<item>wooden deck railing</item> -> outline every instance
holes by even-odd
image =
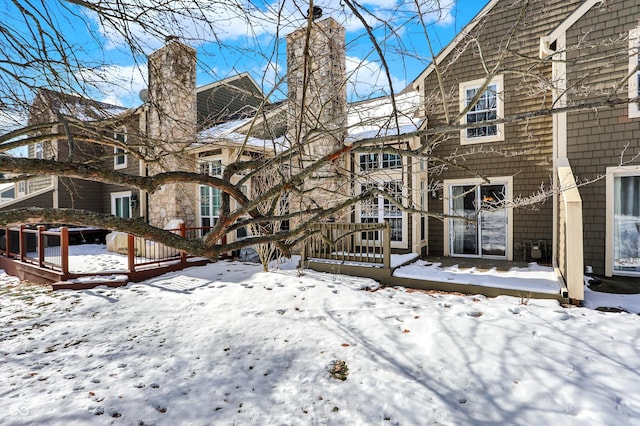
[[[48,230],[42,225],[32,228],[23,225],[19,227],[5,228],[4,233],[0,238],[0,254],[8,258],[12,258],[20,261],[65,274],[69,274],[69,251],[70,239],[85,241],[85,235],[99,230],[75,230],[74,228],[62,227],[55,230]],[[171,263],[179,263],[186,264],[191,256],[185,252],[177,250],[161,243],[127,234],[127,264],[128,272],[133,272],[138,268],[153,265]],[[197,238],[207,233],[210,227],[204,227],[188,228],[183,225],[179,228],[167,230],[184,237]],[[103,230],[102,235],[104,235],[109,231]]]
[[[390,268],[390,223],[318,223],[311,225],[312,236],[307,239],[304,244],[302,258],[303,263],[309,259],[315,259],[346,262],[360,262]]]

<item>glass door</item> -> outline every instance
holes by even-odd
[[[614,272],[640,273],[640,176],[620,176],[614,178],[614,201],[613,264]]]
[[[461,185],[451,187],[450,202],[450,215],[457,217],[450,219],[450,229],[451,235],[450,239],[451,249],[450,251],[452,255],[459,255],[472,256],[479,255],[478,232],[476,218],[476,203],[477,188],[473,185]]]
[[[496,257],[506,257],[508,227],[507,222],[507,211],[503,204],[506,197],[506,185],[500,184],[498,185],[456,185],[450,187],[450,215],[455,217],[450,219],[449,225],[450,233],[450,254],[456,256],[479,257],[483,256]]]

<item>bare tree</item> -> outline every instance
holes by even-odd
[[[491,181],[480,163],[469,159],[539,156],[539,162],[550,155],[539,136],[541,123],[558,113],[627,104],[631,99],[619,95],[624,83],[582,101],[560,103],[563,94],[579,87],[560,87],[550,71],[560,52],[542,58],[532,50],[531,40],[522,40],[521,32],[539,18],[540,1],[514,1],[508,29],[499,38],[484,36],[491,33],[481,22],[457,42],[455,50],[440,58],[432,47],[424,53],[407,45],[401,33],[406,25],[418,26],[431,47],[428,26],[447,14],[447,6],[439,1],[398,2],[382,16],[369,6],[349,0],[336,12],[363,26],[373,59],[379,62],[386,82],[389,108],[382,126],[379,114],[364,114],[349,123],[346,100],[335,96],[347,88],[348,71],[333,84],[334,94],[323,99],[322,84],[313,79],[319,63],[314,62],[314,2],[277,2],[255,7],[249,4],[208,1],[151,2],[140,0],[111,2],[67,1],[37,3],[15,0],[11,4],[14,15],[0,24],[0,45],[7,58],[0,61],[0,113],[8,119],[29,116],[40,118],[26,123],[19,118],[0,133],[0,170],[13,181],[39,176],[62,176],[70,187],[80,180],[134,189],[153,196],[172,187],[177,197],[197,198],[196,186],[216,188],[221,198],[219,214],[204,238],[186,239],[139,218],[125,218],[78,208],[21,208],[0,210],[0,224],[60,223],[96,226],[128,232],[209,258],[250,245],[268,248],[286,254],[310,234],[308,223],[355,218],[354,208],[365,200],[382,199],[386,208],[442,220],[453,214],[442,209],[427,209],[420,200],[426,195],[442,200],[442,180],[453,170],[484,182]],[[269,67],[262,83],[269,95],[281,93],[288,87],[288,102],[298,107],[285,108],[266,97],[250,111],[230,111],[226,120],[244,118],[243,138],[234,149],[234,156],[218,174],[197,169],[196,158],[204,149],[196,133],[207,125],[174,115],[155,93],[141,108],[121,110],[105,104],[86,102],[77,110],[75,94],[92,98],[105,63],[87,59],[81,47],[64,36],[72,25],[97,25],[112,43],[119,42],[139,65],[144,63],[143,53],[159,46],[158,39],[176,35],[187,44],[200,45],[205,41],[215,41],[222,50],[225,22],[244,23],[247,32],[259,42],[249,51],[281,69],[278,39],[299,27],[300,61],[288,64],[287,75],[268,79]],[[466,119],[499,74],[517,82],[518,95],[529,101],[526,111],[507,111],[474,123]],[[388,65],[390,50],[421,58],[434,71],[416,82],[422,100],[407,110],[398,106],[399,89]],[[501,125],[516,126],[534,142],[525,147],[450,146],[462,132],[480,132]],[[464,107],[460,107],[458,78],[454,70],[470,52],[483,73]],[[542,204],[555,189],[539,191],[539,181],[530,193],[501,206],[497,200],[485,205],[486,209]],[[186,131],[167,138],[165,131],[149,132],[142,124],[153,107],[158,121]],[[124,152],[144,165],[134,172],[106,166]],[[361,160],[369,156],[379,161],[402,158],[400,176]],[[44,143],[43,154],[20,158],[9,153]],[[401,125],[406,115],[427,117],[428,123],[407,130]],[[408,181],[420,169],[429,174],[424,188]],[[248,228],[253,231],[246,237],[225,243],[225,235]],[[48,114],[37,114],[38,97],[49,96]],[[212,150],[225,145],[222,137],[207,142]],[[348,136],[375,123],[378,131]],[[395,179],[402,183],[405,192],[382,182]],[[65,150],[46,148],[53,141],[64,141]],[[257,150],[252,144],[254,138],[269,142]],[[622,48],[614,62],[628,57],[628,51]],[[126,140],[119,136],[118,128],[127,128]],[[95,35],[98,46],[105,40]],[[276,37],[265,43],[266,34]],[[517,166],[507,174],[518,174]],[[293,21],[294,14],[305,19]]]

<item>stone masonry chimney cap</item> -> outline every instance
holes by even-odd
[[[179,37],[175,35],[166,35],[165,38],[165,43],[169,43],[174,41],[178,41]]]

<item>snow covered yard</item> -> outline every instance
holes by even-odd
[[[225,424],[268,425],[335,424],[422,425],[529,424],[596,425],[640,424],[640,316],[627,313],[605,313],[586,308],[563,308],[555,302],[502,297],[494,299],[407,291],[390,288],[369,292],[361,289],[376,286],[372,280],[307,271],[301,276],[293,269],[263,273],[260,266],[233,262],[220,262],[203,267],[193,268],[117,289],[49,292],[40,287],[19,284],[14,278],[0,274],[0,399],[3,424]],[[331,377],[330,371],[335,361],[344,361],[349,372],[345,381]],[[621,302],[636,313],[640,305],[636,296],[628,296]],[[598,304],[595,293],[587,292],[587,304]]]

